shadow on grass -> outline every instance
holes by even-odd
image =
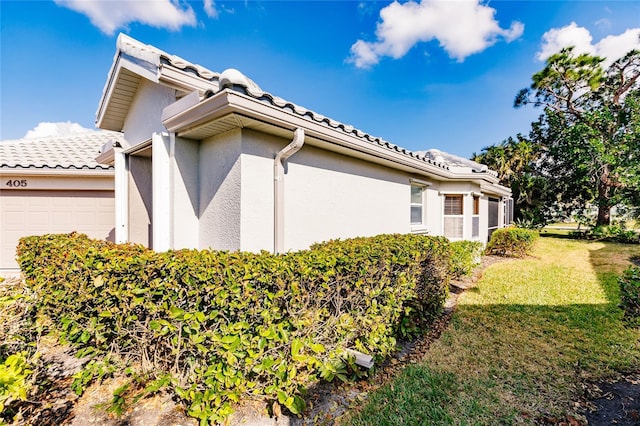
[[[583,238],[575,235],[556,233],[552,231],[546,231],[546,230],[540,232],[540,236],[544,238],[554,238],[563,239],[578,240],[582,240],[587,241]]]
[[[611,304],[554,306],[496,304],[492,305],[459,305],[447,332],[431,346],[421,363],[409,366],[390,383],[372,395],[370,400],[352,420],[351,425],[474,424],[485,425],[525,423],[545,415],[562,415],[573,409],[573,402],[583,391],[581,383],[613,377],[620,372],[636,372],[640,365],[640,353],[637,346],[638,334],[620,325],[620,312]]]

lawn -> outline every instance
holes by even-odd
[[[409,366],[389,384],[370,395],[367,401],[345,424],[352,425],[530,424],[546,417],[562,418],[577,413],[574,403],[584,392],[584,383],[613,378],[625,373],[640,370],[640,330],[629,328],[621,321],[617,277],[629,264],[629,256],[640,254],[639,246],[546,237],[539,240],[531,258],[505,261],[489,267],[476,287],[463,294],[449,326],[438,341],[434,342],[420,363]]]

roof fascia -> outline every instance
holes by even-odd
[[[153,82],[158,83],[158,69],[156,65],[152,64],[122,53],[118,52],[111,69],[105,86],[103,92],[96,115],[96,127],[102,128],[104,116],[112,96],[120,81],[121,70],[124,68],[144,78]]]
[[[394,164],[433,176],[449,180],[472,180],[481,179],[490,183],[494,183],[494,177],[488,174],[468,173],[460,174],[399,152],[394,152],[381,146],[364,141],[360,138],[337,129],[328,128],[320,123],[307,119],[292,112],[270,105],[248,96],[234,91],[225,90],[162,121],[168,130],[176,133],[194,128],[200,125],[223,117],[229,114],[236,113],[282,128],[292,131],[302,126],[308,136],[336,145],[389,161]]]
[[[171,87],[184,93],[190,93],[197,90],[200,95],[204,95],[205,91],[212,90],[216,91],[219,88],[217,84],[193,74],[187,71],[183,71],[169,65],[161,64],[159,68],[159,81],[165,85]]]
[[[112,146],[109,149],[105,151],[100,153],[95,159],[97,163],[106,165],[113,166],[115,161],[115,150]]]
[[[512,192],[510,188],[505,187],[496,183],[497,184],[485,185],[481,185],[481,192],[486,193],[498,195],[506,197],[510,197],[512,196]]]
[[[0,168],[0,176],[14,176],[18,175],[23,176],[56,176],[69,175],[100,178],[109,178],[114,176],[114,169],[104,170],[106,169],[77,169],[73,168],[65,169],[39,168]]]
[[[274,126],[292,131],[300,127],[305,128],[305,134],[310,137],[372,156],[428,174],[444,178],[449,178],[453,175],[445,169],[419,160],[407,161],[412,159],[403,154],[391,152],[383,147],[362,141],[355,136],[330,128],[287,111],[261,102],[253,98],[234,91],[225,90],[167,119],[163,123],[169,131],[176,132],[185,131],[203,124],[234,113],[258,120]]]
[[[147,148],[152,146],[152,140],[148,139],[136,145],[130,147],[125,150],[122,151],[122,153],[127,154],[134,154]]]

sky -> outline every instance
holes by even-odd
[[[0,141],[95,129],[95,114],[115,52],[119,32],[217,72],[230,68],[238,69],[270,93],[412,151],[436,148],[465,158],[518,133],[526,134],[541,111],[531,107],[513,109],[513,101],[518,91],[530,85],[532,75],[543,68],[545,59],[565,46],[574,45],[578,51],[597,54],[611,61],[632,48],[640,48],[640,1],[542,1],[423,0],[419,1],[240,1],[108,0],[0,1]]]

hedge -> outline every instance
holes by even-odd
[[[170,376],[173,389],[186,402],[188,414],[200,419],[202,424],[222,420],[232,412],[232,404],[243,398],[265,398],[283,405],[296,414],[304,409],[303,393],[308,386],[320,378],[345,380],[357,370],[353,356],[344,350],[350,348],[382,359],[396,349],[396,338],[420,329],[441,310],[446,295],[449,246],[445,238],[410,235],[393,235],[332,241],[316,245],[309,250],[286,254],[183,250],[157,253],[138,245],[116,244],[93,240],[80,233],[22,238],[18,247],[19,263],[28,284],[36,294],[38,313],[48,318],[62,339],[76,345],[81,356],[115,354],[159,378]]]
[[[539,236],[538,232],[533,230],[514,227],[496,229],[492,234],[490,240],[485,249],[485,254],[509,257],[523,257],[529,254],[532,250],[536,240]]]
[[[480,264],[480,262],[484,247],[482,243],[478,241],[471,241],[463,240],[450,243],[451,253],[449,272],[453,278],[461,278],[459,277],[470,275],[474,268]]]
[[[640,326],[640,267],[632,266],[625,270],[623,274],[617,279],[620,286],[620,292],[621,302],[620,306],[624,312],[624,317],[627,322]]]

